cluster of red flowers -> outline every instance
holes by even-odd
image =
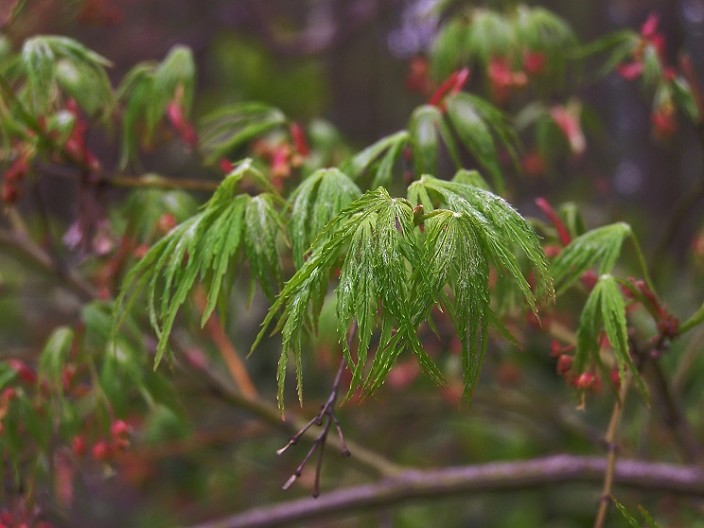
[[[90,452],[91,457],[96,461],[101,462],[109,462],[115,459],[115,457],[126,450],[130,445],[130,439],[133,429],[126,421],[117,419],[113,421],[110,428],[110,436],[106,438],[102,438],[93,443]],[[85,456],[88,452],[88,443],[85,435],[77,435],[72,438],[71,445],[72,450],[75,455],[80,457]]]

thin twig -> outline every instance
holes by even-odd
[[[214,192],[222,182],[214,180],[172,178],[157,174],[150,173],[141,176],[125,175],[115,175],[109,176],[102,174],[93,174],[90,182],[100,186],[119,188],[133,188],[171,190]],[[44,163],[37,163],[37,168],[42,174],[53,177],[74,180],[81,175],[65,167]]]
[[[301,475],[304,468],[317,449],[318,457],[314,485],[312,493],[312,497],[319,497],[319,486],[323,452],[330,428],[334,424],[338,434],[343,456],[349,457],[351,453],[344,438],[341,428],[335,414],[335,406],[338,396],[343,371],[346,363],[342,357],[335,377],[332,388],[327,400],[322,406],[320,412],[295,434],[291,437],[286,445],[277,451],[278,456],[282,454],[290,447],[298,443],[300,439],[313,425],[322,426],[322,430],[313,443],[307,454],[291,476],[282,487],[286,491]]]
[[[189,365],[187,370],[192,373],[197,373],[211,392],[231,405],[248,412],[269,424],[290,434],[294,434],[304,429],[306,431],[300,436],[315,440],[315,432],[308,430],[314,423],[316,419],[305,421],[288,413],[286,421],[282,421],[280,413],[277,408],[264,402],[260,399],[247,399],[206,362],[199,361],[196,369]],[[356,467],[371,475],[386,477],[391,477],[408,469],[390,461],[382,455],[362,446],[338,436],[334,436],[327,439],[331,446],[337,449],[354,452],[354,456],[350,460]],[[173,339],[174,345],[180,349],[186,348],[178,344],[178,339]]]
[[[445,498],[461,494],[465,496],[503,491],[534,490],[539,486],[553,486],[569,483],[597,483],[602,481],[607,465],[606,458],[565,455],[555,455],[531,460],[494,463],[421,471],[408,471],[372,484],[345,488],[330,492],[317,499],[305,498],[277,505],[257,507],[228,517],[200,524],[189,528],[272,528],[286,526],[306,520],[317,519],[383,507],[419,499]],[[636,460],[622,460],[616,463],[613,475],[614,483],[630,488],[665,493],[704,497],[704,469]]]
[[[619,397],[614,403],[612,414],[604,438],[608,450],[606,467],[604,473],[602,489],[597,513],[594,524],[594,528],[603,528],[609,506],[612,500],[611,496],[616,469],[618,447],[617,440],[618,429],[622,418],[626,398],[632,377],[629,373],[621,382]]]

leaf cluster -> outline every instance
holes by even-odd
[[[277,287],[283,280],[277,240],[284,229],[278,208],[280,197],[272,192],[264,192],[256,196],[236,193],[238,183],[246,176],[252,177],[266,186],[266,180],[252,165],[251,160],[244,160],[227,176],[209,201],[203,205],[200,211],[177,226],[151,248],[147,254],[129,271],[117,300],[116,329],[142,291],[146,290],[148,311],[151,324],[159,339],[155,364],[159,363],[168,346],[168,338],[180,308],[199,280],[207,287],[207,304],[202,315],[201,324],[205,324],[217,305],[224,311],[228,292],[246,258],[249,264],[252,277],[250,289],[255,278],[269,299],[274,297]]]
[[[426,175],[409,188],[408,198],[392,198],[383,187],[368,191],[335,216],[315,240],[304,263],[285,285],[268,313],[253,349],[278,317],[273,331],[283,334],[282,352],[278,367],[279,405],[283,409],[284,385],[288,362],[295,364],[298,393],[302,398],[302,354],[306,333],[315,329],[331,281],[335,282],[338,336],[352,376],[351,390],[361,386],[369,392],[381,385],[400,354],[409,350],[427,374],[438,383],[443,382],[442,372],[424,349],[416,332],[426,320],[432,325],[431,314],[434,306],[448,313],[463,345],[463,368],[467,394],[474,386],[486,348],[489,325],[501,326],[491,306],[489,273],[491,268],[535,310],[538,298],[551,298],[552,285],[546,260],[535,233],[525,220],[503,199],[480,187],[459,181],[447,182]],[[534,289],[529,286],[519,255],[528,262],[536,277]],[[374,357],[369,359],[373,347]]]
[[[521,4],[510,10],[502,12],[480,7],[471,7],[451,17],[443,24],[435,41],[431,53],[431,61],[433,76],[437,79],[445,78],[450,72],[462,66],[478,64],[485,70],[492,59],[500,57],[508,59],[514,66],[521,66],[525,52],[538,52],[546,56],[546,75],[557,79],[564,73],[566,52],[576,45],[576,37],[567,23],[555,14],[543,8]]]
[[[602,328],[608,338],[621,379],[625,379],[627,369],[632,374],[641,393],[647,398],[647,390],[631,358],[627,330],[626,307],[618,281],[611,273],[620,255],[623,243],[626,238],[632,238],[638,256],[641,256],[640,248],[629,225],[621,222],[590,230],[576,238],[556,257],[552,264],[551,272],[559,293],[564,292],[589,270],[595,269],[598,275],[597,281],[590,293],[581,313],[577,337],[577,350],[572,368],[573,372],[582,373],[591,362],[603,371],[607,371],[600,356]],[[643,272],[647,278],[647,269],[643,268]]]
[[[342,164],[341,169],[356,180],[366,174],[371,174],[371,189],[380,185],[387,186],[391,183],[394,168],[403,155],[411,155],[414,175],[439,174],[439,160],[444,147],[457,169],[464,166],[462,153],[465,149],[490,176],[494,187],[499,192],[503,192],[504,182],[498,159],[498,147],[505,148],[515,160],[518,140],[507,116],[499,110],[481,98],[467,93],[458,93],[445,98],[445,110],[432,105],[424,105],[417,108],[411,116],[407,129],[384,137],[355,155]]]
[[[182,46],[174,46],[160,63],[146,62],[138,64],[126,74],[117,91],[117,97],[124,105],[122,129],[122,148],[121,163],[123,167],[136,158],[138,137],[142,137],[144,142],[148,144],[152,143],[158,126],[166,111],[169,103],[176,98],[186,116],[192,107],[195,79],[195,67],[192,53],[189,48]]]

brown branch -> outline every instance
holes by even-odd
[[[416,499],[440,498],[462,494],[466,495],[504,491],[531,490],[536,487],[568,483],[600,483],[607,465],[606,458],[565,455],[555,455],[526,461],[494,463],[423,471],[409,471],[373,484],[345,488],[328,493],[317,499],[307,498],[271,506],[258,507],[229,517],[196,525],[190,528],[252,528],[281,527],[295,522],[388,506]],[[641,490],[704,497],[704,471],[697,468],[635,460],[621,460],[615,466],[614,481],[622,486]]]
[[[91,174],[91,182],[99,186],[118,188],[132,188],[210,192],[211,193],[217,189],[221,182],[212,180],[172,178],[152,173],[139,176],[125,175],[115,175],[109,176],[102,174]],[[48,176],[59,178],[75,180],[81,175],[67,167],[38,162],[36,166],[41,173]]]
[[[664,424],[669,428],[682,457],[685,462],[698,464],[702,466],[704,459],[704,454],[702,446],[697,440],[695,435],[678,404],[668,381],[658,361],[654,359],[646,362],[652,374],[652,387],[656,393],[661,404]]]
[[[11,252],[16,254],[20,259],[38,269],[47,275],[57,277],[61,283],[74,293],[82,300],[87,301],[96,298],[96,292],[93,286],[86,282],[79,276],[70,270],[62,270],[57,268],[54,261],[42,248],[29,238],[23,235],[7,230],[0,230],[0,247],[5,247]]]
[[[632,376],[628,373],[621,382],[618,399],[615,401],[608,427],[604,439],[608,450],[607,457],[607,462],[604,474],[602,489],[599,504],[594,524],[594,528],[603,528],[608,511],[609,506],[612,501],[612,492],[617,461],[618,448],[617,439],[618,429],[622,419],[625,402],[628,392]]]
[[[167,190],[175,190],[213,192],[220,186],[220,181],[204,180],[180,179],[168,178],[161,176],[149,175],[145,177],[123,176],[101,177],[97,180],[97,184],[120,188],[147,188]]]

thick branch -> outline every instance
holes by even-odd
[[[320,518],[395,504],[414,499],[428,499],[460,494],[470,494],[528,489],[538,486],[574,482],[601,483],[607,463],[605,458],[556,455],[527,461],[497,463],[423,471],[408,471],[374,484],[351,487],[328,493],[317,499],[307,498],[268,507],[260,507],[226,518],[197,525],[191,528],[254,528],[277,527],[312,518]],[[634,460],[622,460],[617,462],[614,478],[615,483],[629,488],[704,497],[704,471],[696,468]]]

